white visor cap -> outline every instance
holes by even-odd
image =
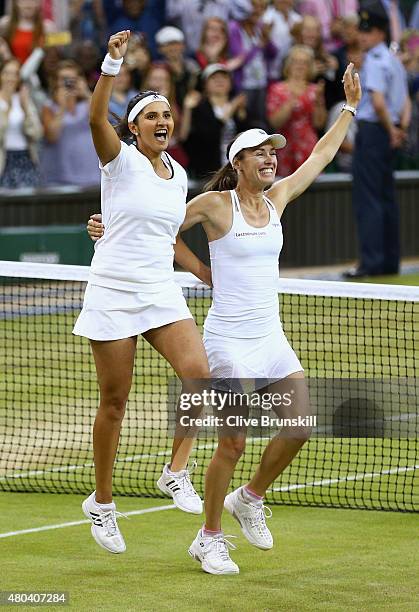
[[[268,141],[272,144],[275,149],[280,149],[286,146],[286,140],[284,136],[280,134],[269,134],[263,130],[258,128],[253,128],[246,131],[239,135],[233,143],[230,149],[228,156],[229,161],[233,166],[233,160],[240,151],[244,149],[257,147],[259,145]]]

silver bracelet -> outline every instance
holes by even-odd
[[[342,112],[346,110],[348,111],[355,117],[357,113],[357,109],[356,108],[345,103],[346,104],[343,104],[341,111]]]

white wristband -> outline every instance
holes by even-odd
[[[110,76],[114,76],[118,75],[121,66],[123,62],[123,58],[117,59],[113,59],[108,52],[102,63],[101,68],[102,73]]]

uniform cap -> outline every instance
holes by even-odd
[[[389,19],[386,11],[381,2],[377,0],[372,1],[364,4],[359,14],[360,17],[359,30],[364,31],[369,31],[374,27],[383,31],[387,31],[389,24]]]

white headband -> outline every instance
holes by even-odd
[[[138,115],[145,107],[151,103],[159,101],[160,102],[164,102],[170,107],[169,101],[164,96],[157,94],[150,94],[143,98],[133,107],[128,116],[128,122],[133,122]]]

